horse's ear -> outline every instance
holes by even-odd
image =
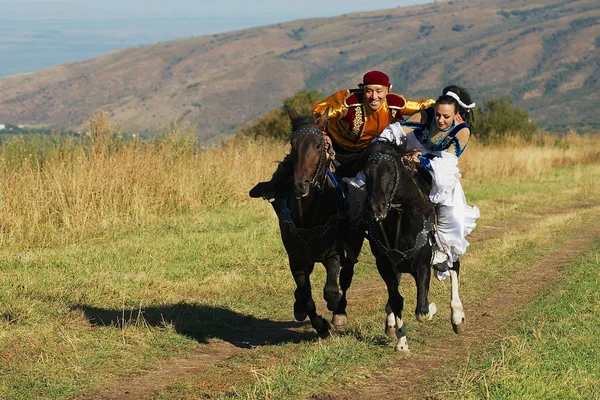
[[[322,114],[315,114],[315,122],[320,129],[325,129],[327,125],[328,119],[329,106],[323,112]]]
[[[293,109],[286,105],[285,105],[289,118],[293,121],[298,118],[301,116]]]

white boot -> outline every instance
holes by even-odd
[[[449,255],[441,249],[435,244],[433,250],[432,261],[432,265],[434,269],[436,279],[441,281],[449,277],[449,270],[452,265],[451,259]]]
[[[433,253],[432,262],[433,266],[447,263],[449,261],[449,257],[447,253],[440,249],[439,249],[437,245],[435,245]]]

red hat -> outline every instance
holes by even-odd
[[[388,75],[380,71],[374,70],[375,71],[370,71],[365,74],[363,78],[363,86],[372,85],[378,85],[385,86],[390,88],[390,84]]]

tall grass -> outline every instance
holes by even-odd
[[[115,133],[105,112],[98,112],[88,122],[90,135],[80,138],[59,135],[12,139],[3,143],[0,152],[0,245],[26,247],[72,243],[84,239],[110,234],[116,230],[151,223],[167,216],[198,212],[224,206],[240,207],[249,204],[248,191],[257,181],[267,179],[275,167],[274,161],[282,159],[287,148],[278,141],[234,141],[204,148],[193,131],[172,124],[164,134],[148,141]],[[546,137],[539,144],[529,144],[515,139],[494,147],[481,146],[474,140],[461,160],[461,169],[466,179],[484,179],[504,177],[540,178],[556,167],[600,160],[600,138],[573,135],[562,139]]]
[[[165,216],[214,208],[224,204],[238,206],[246,202],[247,193],[253,182],[266,175],[271,167],[269,161],[284,157],[282,146],[262,142],[232,143],[204,148],[192,131],[181,129],[175,124],[163,135],[153,140],[127,139],[110,131],[110,124],[103,113],[99,113],[90,122],[91,137],[79,139],[58,136],[14,139],[4,143],[0,151],[0,243],[24,246],[71,242],[75,239],[107,233],[112,229],[141,225]]]
[[[463,178],[476,180],[506,178],[531,180],[542,178],[550,172],[559,167],[566,167],[578,164],[591,163],[600,160],[600,138],[598,134],[585,136],[574,133],[566,135],[539,134],[532,143],[517,136],[506,137],[502,142],[487,146],[482,145],[475,140],[470,141],[466,151],[461,157],[459,164]]]

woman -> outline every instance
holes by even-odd
[[[445,88],[433,107],[422,110],[405,121],[389,125],[375,141],[387,141],[399,146],[407,142],[407,149],[413,151],[414,159],[432,174],[432,188],[429,196],[431,201],[437,205],[438,215],[437,226],[438,232],[436,239],[438,247],[434,255],[433,263],[438,279],[443,279],[449,275],[447,271],[460,255],[464,254],[469,243],[465,238],[475,227],[475,222],[480,214],[476,206],[468,207],[460,181],[461,176],[457,165],[458,159],[464,151],[469,139],[472,119],[472,110],[475,106],[466,90],[454,85]]]

